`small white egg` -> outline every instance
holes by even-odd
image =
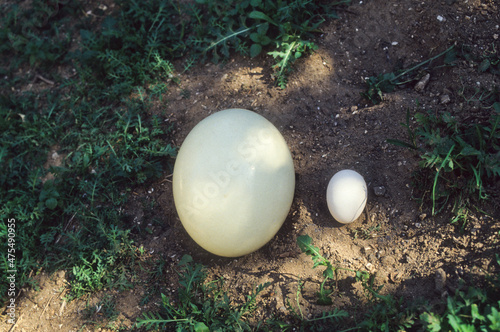
[[[358,173],[352,170],[343,170],[336,173],[331,179],[327,188],[327,196],[326,194],[328,208],[333,217],[340,223],[350,223],[356,220],[362,213],[367,201],[367,187],[363,177]]]

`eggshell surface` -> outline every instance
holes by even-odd
[[[358,173],[352,170],[343,170],[336,173],[331,179],[327,188],[327,202],[329,210],[333,217],[340,223],[350,223],[356,220],[362,213],[367,201],[367,187],[363,177]]]
[[[295,185],[295,176],[292,158],[284,138],[273,124],[263,117],[251,111],[240,109],[228,109],[210,115],[195,126],[183,142],[176,159],[173,175],[173,192],[176,209],[183,226],[195,242],[208,251],[219,256],[238,257],[251,253],[264,245],[277,233],[287,216],[292,203]]]

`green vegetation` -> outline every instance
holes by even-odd
[[[466,221],[469,213],[472,209],[480,210],[481,202],[490,198],[490,185],[500,178],[500,95],[498,87],[488,90],[478,86],[472,87],[462,84],[462,88],[458,93],[464,100],[466,109],[478,109],[474,116],[467,116],[456,110],[439,113],[431,110],[413,114],[414,124],[411,123],[410,109],[407,111],[406,122],[400,124],[407,130],[408,141],[388,139],[390,143],[415,150],[421,158],[420,169],[413,174],[415,186],[422,193],[418,199],[423,203],[431,202],[433,216],[451,205],[451,210],[454,214],[453,222]],[[458,52],[454,46],[434,57],[396,75],[392,73],[370,78],[368,82],[369,89],[365,96],[375,102],[381,100],[382,92],[391,92],[396,85],[407,83],[398,81],[405,75],[410,74],[418,68],[443,56],[445,65],[451,65],[458,57],[477,65],[479,73],[488,71],[497,76],[500,56],[493,44],[491,49],[487,49],[480,56],[474,55],[464,46]]]
[[[301,331],[309,330],[315,330],[325,323],[329,326],[337,325],[344,318],[348,316],[346,311],[335,309],[329,312],[325,312],[318,317],[309,319],[303,317],[298,300],[301,291],[300,282],[296,300],[299,308],[299,313],[288,303],[288,308],[295,322],[286,322],[273,318],[253,326],[249,325],[248,320],[256,306],[257,296],[271,284],[269,283],[258,285],[252,293],[246,296],[244,304],[234,305],[233,301],[223,289],[223,278],[207,282],[205,267],[198,263],[194,263],[191,256],[185,254],[179,263],[179,282],[180,286],[177,296],[173,299],[161,294],[162,302],[160,311],[144,313],[142,318],[137,319],[136,327],[140,328],[169,330],[174,328],[179,331],[248,331],[257,330],[270,331],[276,329],[283,331],[289,330],[299,327]]]
[[[351,234],[352,232],[354,239],[358,238],[367,239],[373,238],[379,235],[378,231],[379,232],[381,228],[381,224],[376,224],[378,225],[372,226],[363,225],[353,230],[351,230]]]
[[[361,94],[374,104],[377,104],[383,100],[383,93],[389,93],[394,91],[397,86],[401,86],[417,80],[425,76],[426,72],[431,70],[432,63],[439,58],[444,56],[444,65],[450,65],[456,58],[456,53],[453,45],[443,52],[408,69],[398,69],[392,72],[369,77],[366,82],[367,86],[367,91]],[[422,71],[424,67],[427,71]]]
[[[355,275],[355,282],[360,282],[371,305],[371,310],[368,310],[365,319],[355,327],[362,331],[398,331],[403,330],[412,326],[414,322],[415,314],[412,310],[402,309],[402,299],[397,300],[391,295],[381,295],[380,291],[384,286],[374,286],[374,276],[365,271],[358,271],[346,268],[335,266],[321,254],[319,249],[312,244],[312,238],[307,235],[297,237],[297,243],[302,252],[310,256],[314,264],[313,268],[320,266],[325,266],[326,268],[323,272],[324,279],[320,285],[320,289],[317,293],[319,305],[329,305],[333,304],[332,295],[334,293],[332,288],[328,289],[324,285],[335,278],[335,284],[338,284],[338,272],[341,270],[351,272]],[[344,316],[349,316],[346,312]]]
[[[328,280],[335,280],[337,283],[339,270],[343,270],[353,272],[356,276],[356,280],[365,281],[369,278],[369,274],[366,272],[333,266],[330,261],[322,256],[318,248],[312,245],[312,238],[307,235],[297,237],[297,243],[302,252],[310,255],[314,263],[313,268],[320,266],[325,266],[326,268],[323,272],[324,279],[320,286],[320,289],[318,293],[318,304],[323,305],[331,305],[333,302],[329,295],[333,293],[334,290],[326,288]]]
[[[167,144],[170,128],[163,117],[148,113],[151,102],[161,99],[164,92],[179,80],[171,61],[184,58],[186,71],[196,62],[209,58],[215,62],[229,58],[233,51],[257,57],[265,48],[276,60],[276,81],[283,88],[293,61],[316,47],[311,40],[327,17],[335,17],[334,7],[348,3],[346,0],[326,5],[306,0],[284,1],[199,1],[188,3],[164,0],[141,3],[130,0],[118,0],[114,10],[96,8],[88,15],[77,1],[47,1],[35,0],[26,5],[2,4],[0,36],[0,74],[5,78],[0,84],[0,161],[3,171],[0,176],[1,262],[2,271],[10,270],[10,264],[15,264],[17,272],[16,280],[19,288],[29,281],[28,274],[41,268],[50,269],[64,268],[70,270],[71,298],[109,287],[127,288],[131,286],[126,280],[134,261],[140,254],[132,240],[121,208],[127,201],[134,186],[159,178],[170,166],[176,148]],[[4,223],[10,218],[16,221],[15,257],[7,255],[8,226]],[[41,91],[19,90],[33,80],[47,82],[48,88]],[[52,165],[46,163],[50,158],[56,151],[62,162]],[[0,292],[5,295],[7,280],[0,280]]]
[[[275,72],[276,84],[285,89],[292,63],[301,56],[315,49],[316,45],[311,41],[321,24],[328,18],[337,17],[333,8],[342,4],[348,4],[351,0],[344,0],[331,4],[323,4],[308,0],[280,1],[262,0],[232,1],[222,0],[212,1],[198,0],[194,3],[182,3],[166,0],[143,3],[127,0],[121,0],[116,3],[121,7],[118,12],[104,19],[100,31],[81,30],[83,49],[75,56],[84,69],[91,68],[88,74],[101,76],[103,86],[111,83],[126,88],[148,86],[151,91],[162,91],[166,87],[158,82],[173,78],[171,60],[182,57],[186,60],[185,68],[189,69],[195,60],[202,61],[209,59],[216,63],[222,60],[228,60],[233,52],[256,57],[265,49],[276,49],[267,53],[276,59]]]
[[[206,275],[205,268],[200,264],[194,264],[191,256],[185,254],[179,263],[179,283],[178,298],[176,303],[162,293],[162,302],[161,311],[157,313],[145,313],[142,318],[138,319],[137,327],[145,327],[149,329],[174,329],[181,331],[250,331],[251,327],[245,319],[255,308],[258,294],[267,287],[269,283],[257,286],[251,294],[246,296],[246,300],[242,305],[234,306],[232,301],[222,289],[223,283],[222,279],[206,282]]]
[[[121,0],[116,2],[120,9],[107,16],[103,16],[101,26],[97,30],[93,25],[79,30],[82,46],[73,55],[83,81],[91,81],[96,85],[91,88],[104,90],[107,99],[119,98],[134,92],[140,95],[143,100],[146,96],[160,98],[162,93],[167,90],[169,82],[177,80],[174,74],[174,68],[170,61],[176,57],[183,55],[182,51],[185,47],[177,29],[177,22],[171,20],[179,14],[171,1],[150,1],[143,3],[132,1]]]
[[[344,329],[337,327],[338,331],[382,331],[387,332],[394,331],[419,330],[436,332],[441,331],[500,331],[500,301],[498,301],[500,288],[500,274],[491,275],[486,279],[487,284],[484,288],[470,287],[466,292],[459,288],[454,296],[447,296],[445,301],[447,305],[445,312],[441,313],[439,308],[432,308],[423,301],[417,301],[410,303],[405,303],[403,298],[397,299],[392,295],[383,295],[379,293],[384,286],[374,286],[374,276],[366,272],[336,267],[320,253],[319,249],[312,244],[312,238],[307,235],[297,237],[297,243],[300,249],[311,257],[314,264],[313,268],[320,266],[326,267],[323,273],[324,279],[317,294],[319,304],[328,305],[333,303],[331,298],[333,291],[324,287],[328,279],[338,278],[337,271],[343,270],[355,273],[355,282],[360,282],[364,290],[370,305],[366,311],[362,320],[353,327],[348,327]],[[500,255],[496,254],[497,269],[500,268]],[[336,318],[348,316],[346,312],[341,311]],[[329,312],[323,315],[328,318]],[[312,330],[319,328],[313,326]]]
[[[469,123],[459,120],[448,112],[437,115],[431,111],[414,114],[417,127],[412,129],[410,123],[410,115],[408,110],[406,123],[402,124],[408,130],[409,142],[405,142],[398,140],[387,140],[391,143],[418,151],[421,159],[420,165],[421,169],[413,175],[423,194],[422,201],[431,199],[433,215],[437,213],[452,203],[452,210],[456,216],[455,220],[464,219],[470,209],[479,205],[480,201],[488,199],[488,183],[494,183],[500,176],[500,102],[495,102],[487,112],[488,117]]]
[[[34,77],[17,77],[14,71],[23,66],[48,70],[54,65],[74,61],[74,57],[67,52],[68,43],[54,48],[49,47],[63,36],[71,35],[70,23],[79,12],[75,1],[67,4],[59,3],[54,11],[42,17],[32,14],[41,10],[45,2],[33,0],[32,7],[21,9],[15,5],[8,8],[0,36],[2,47],[2,69],[9,79],[2,82],[0,102],[0,161],[3,171],[0,177],[0,217],[2,221],[0,232],[1,251],[0,262],[2,271],[16,269],[16,284],[20,287],[30,282],[29,274],[41,268],[48,270],[63,268],[70,271],[70,299],[109,287],[123,289],[131,286],[128,275],[135,259],[139,254],[131,238],[121,206],[125,204],[133,187],[164,175],[170,167],[170,159],[175,156],[175,148],[166,143],[170,129],[162,117],[148,115],[148,100],[128,97],[123,93],[128,91],[116,86],[103,87],[100,77],[81,74],[74,78],[65,79],[55,74],[49,78],[59,83],[43,91],[17,91],[18,87]],[[15,256],[7,256],[8,219],[15,219]],[[46,163],[55,151],[64,158],[64,162],[46,167]],[[2,303],[6,293],[7,279],[0,280]],[[28,53],[33,48],[44,55]],[[44,40],[44,45],[38,48],[39,37]],[[84,19],[75,25],[86,25]],[[15,60],[6,64],[5,59]]]
[[[359,321],[348,321],[349,314],[346,310],[333,309],[311,318],[305,318],[301,308],[300,299],[304,283],[299,279],[293,306],[289,299],[286,304],[290,317],[286,322],[272,317],[256,326],[249,326],[247,319],[255,308],[257,295],[268,287],[269,283],[257,286],[241,305],[234,305],[223,288],[223,278],[207,282],[204,265],[194,263],[191,256],[185,255],[179,263],[179,278],[180,289],[175,299],[169,298],[162,294],[162,304],[159,312],[144,313],[135,326],[151,329],[173,329],[187,331],[249,331],[253,330],[262,331],[321,331],[334,329],[338,331],[379,331],[384,332],[413,330],[434,332],[441,331],[500,331],[500,301],[498,301],[500,285],[500,274],[494,274],[486,278],[487,285],[482,288],[470,287],[465,292],[462,287],[458,288],[455,295],[449,295],[445,298],[446,308],[444,312],[438,306],[434,308],[422,300],[408,303],[402,298],[381,294],[383,285],[375,286],[375,277],[367,272],[354,270],[335,266],[321,254],[319,248],[315,247],[310,236],[305,235],[297,237],[297,244],[303,253],[311,256],[313,267],[324,266],[323,279],[316,294],[319,305],[329,306],[333,304],[332,299],[335,295],[330,281],[338,282],[339,271],[352,272],[355,276],[354,281],[361,284],[369,304],[361,315]],[[500,255],[496,254],[497,269],[500,268]]]
[[[244,55],[257,56],[266,49],[275,50],[267,52],[278,62],[273,66],[276,84],[282,88],[287,86],[287,77],[291,70],[291,66],[296,59],[316,49],[316,46],[312,40],[320,25],[328,18],[337,18],[335,7],[344,4],[349,4],[351,0],[343,0],[332,3],[306,0],[283,1],[261,0],[230,1],[224,0],[209,1],[205,0],[196,0],[201,6],[191,7],[192,22],[197,23],[193,29],[196,33],[188,38],[189,45],[195,50],[195,56],[209,57],[216,63],[223,59],[228,59],[232,50]]]
[[[131,0],[117,0],[115,10],[95,9],[92,15],[85,15],[80,0],[35,0],[22,4],[1,4],[0,32],[0,187],[0,270],[2,275],[15,268],[17,289],[33,283],[31,276],[41,270],[68,270],[68,300],[85,297],[105,289],[128,289],[134,286],[134,275],[145,252],[132,240],[134,232],[152,231],[131,225],[123,210],[136,186],[145,186],[170,172],[177,148],[169,144],[171,126],[163,114],[151,114],[151,105],[182,79],[172,63],[179,61],[185,71],[204,61],[225,62],[235,53],[254,57],[266,54],[274,59],[273,77],[278,87],[285,88],[294,61],[316,49],[314,38],[324,20],[336,17],[335,9],[351,1],[324,2],[307,0],[183,1],[162,0],[143,2]],[[137,322],[137,328],[198,331],[219,330],[320,330],[325,326],[364,331],[391,331],[422,327],[430,331],[449,330],[500,330],[498,291],[500,282],[498,275],[490,277],[487,289],[471,288],[448,297],[445,313],[440,313],[424,306],[406,306],[402,299],[382,294],[369,273],[336,266],[320,254],[309,236],[298,237],[298,247],[313,259],[313,268],[324,266],[323,279],[316,295],[318,305],[332,305],[341,271],[353,274],[355,282],[361,283],[371,308],[355,327],[349,327],[347,311],[335,309],[307,319],[302,312],[300,300],[303,284],[299,279],[294,305],[286,304],[292,319],[286,322],[272,318],[255,327],[248,321],[257,305],[257,298],[269,285],[259,285],[237,306],[224,290],[222,279],[208,282],[205,268],[185,255],[179,263],[179,292],[175,298],[161,297],[161,311],[145,313]],[[468,210],[490,197],[488,184],[498,180],[500,173],[500,96],[498,89],[491,91],[464,86],[460,93],[466,105],[476,105],[487,115],[467,122],[452,113],[418,113],[414,115],[416,125],[411,123],[409,110],[404,127],[408,130],[409,142],[389,140],[393,143],[416,150],[421,158],[421,170],[414,175],[422,187],[422,201],[431,200],[433,214],[441,211],[452,202],[456,220],[466,220]],[[382,94],[419,77],[423,68],[443,56],[445,64],[450,64],[458,53],[450,49],[411,68],[369,78],[366,97],[375,102],[380,101]],[[105,295],[96,307],[87,306],[83,314],[88,323],[119,329],[117,325],[104,325],[103,320],[116,321],[117,313],[114,299]],[[500,58],[494,45],[478,58],[469,58],[478,63],[478,71],[499,75]],[[162,279],[165,261],[162,257],[151,275],[151,280]],[[367,239],[381,227],[356,229],[354,235]],[[0,305],[6,302],[8,280],[0,280]],[[26,88],[37,79],[46,82],[46,88]],[[153,285],[150,294],[160,293],[162,288]],[[10,229],[15,229],[15,237],[9,242]],[[48,163],[54,154],[61,162]],[[188,98],[190,92],[184,89],[181,96]],[[145,305],[151,299],[148,294],[142,301]]]
[[[470,287],[466,290],[458,290],[454,296],[447,296],[446,307],[443,313],[439,313],[428,311],[421,314],[420,318],[425,322],[426,330],[434,332],[441,331],[500,331],[500,300],[500,274],[498,274],[487,277],[487,284],[484,288]],[[496,253],[496,260],[497,266],[500,266],[500,255]]]
[[[9,57],[11,66],[15,68],[27,63],[33,68],[41,68],[46,69],[67,61],[68,50],[71,45],[71,33],[64,27],[71,23],[71,19],[76,15],[79,9],[77,1],[34,1],[31,5],[26,8],[17,4],[8,5],[2,4],[2,18],[0,32],[0,55]]]
[[[119,209],[127,200],[132,184],[140,184],[152,179],[160,177],[168,166],[168,158],[175,156],[175,149],[164,142],[169,130],[160,118],[154,117],[143,119],[145,107],[141,101],[130,101],[128,105],[99,106],[75,92],[72,99],[60,100],[55,97],[60,91],[54,89],[44,97],[27,93],[16,96],[10,95],[2,98],[0,108],[3,130],[1,136],[2,166],[5,171],[0,177],[2,206],[0,213],[3,219],[12,218],[16,220],[16,245],[18,278],[20,286],[27,281],[26,277],[31,270],[40,268],[69,268],[72,272],[72,295],[77,296],[109,286],[117,276],[123,276],[128,265],[135,258],[136,250],[127,230],[123,228],[124,216]],[[65,164],[47,169],[43,167],[52,146],[59,146],[59,153],[66,155]],[[1,228],[2,245],[6,244],[7,228]],[[7,257],[2,256],[3,269],[8,270]],[[48,179],[49,172],[54,176]]]
[[[82,326],[82,329],[88,324],[94,327],[94,329],[103,328],[109,329],[113,331],[127,330],[121,323],[123,322],[118,321],[119,314],[120,314],[116,308],[116,301],[111,295],[105,294],[100,301],[93,306],[88,302],[83,312],[83,317],[85,321],[85,325]]]
[[[469,45],[462,45],[462,46],[458,55],[463,59],[467,61],[475,63],[479,73],[489,72],[495,75],[500,75],[500,50],[497,49],[498,46],[493,43],[485,48],[478,54],[472,50],[474,48]]]
[[[426,312],[421,315],[421,318],[426,324],[427,331],[435,332],[440,331],[500,331],[500,301],[495,302],[492,296],[487,294],[484,290],[470,287],[467,292],[459,291],[455,296],[447,298],[447,304],[445,312],[442,315],[431,312]]]

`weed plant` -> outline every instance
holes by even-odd
[[[487,92],[476,87],[472,94],[465,86],[459,93],[468,105],[472,103],[482,109],[481,115],[465,122],[457,111],[455,117],[449,112],[439,113],[430,111],[415,114],[416,128],[410,128],[410,114],[408,109],[406,123],[402,123],[408,132],[409,141],[389,139],[388,142],[418,151],[421,158],[420,170],[414,173],[414,179],[422,193],[420,201],[431,201],[433,215],[451,205],[455,216],[452,221],[466,220],[469,212],[473,207],[478,208],[480,202],[490,197],[489,184],[497,182],[500,175],[500,95],[497,88]],[[368,90],[364,95],[375,103],[381,101],[383,92],[392,92],[397,85],[405,84],[412,80],[417,69],[432,62],[438,58],[444,56],[444,65],[450,65],[459,57],[478,63],[478,72],[489,71],[494,74],[498,74],[499,56],[494,44],[490,49],[484,51],[481,56],[475,56],[464,47],[459,50],[452,46],[442,53],[407,70],[371,77],[367,80]]]
[[[495,274],[489,276],[486,288],[469,287],[465,292],[463,289],[458,289],[454,296],[448,296],[446,302],[446,309],[442,312],[427,311],[421,314],[420,317],[427,331],[435,332],[440,331],[500,331],[500,290],[500,274],[498,270],[500,267],[500,255],[496,253],[497,270]]]
[[[446,309],[443,315],[432,312],[426,312],[421,315],[422,320],[426,323],[427,330],[432,332],[443,331],[500,331],[500,301],[495,302],[490,299],[484,290],[473,288],[469,288],[467,292],[459,291],[455,296],[447,298]]]
[[[500,283],[500,275],[497,271],[500,267],[500,255],[496,254],[496,267],[492,274],[486,277],[486,288],[469,287],[466,291],[458,289],[455,295],[446,297],[446,308],[444,312],[431,307],[420,300],[409,303],[404,303],[403,298],[397,299],[392,294],[384,295],[380,294],[381,286],[375,286],[373,277],[366,272],[343,269],[356,273],[356,282],[361,282],[370,306],[366,311],[362,320],[356,323],[354,327],[350,327],[341,331],[385,331],[383,332],[414,330],[423,331],[500,331],[500,303],[499,299]],[[318,298],[318,303],[328,305],[332,304],[330,296],[331,290],[325,291],[324,284],[328,279],[332,279],[339,267],[335,267],[324,257],[320,254],[319,248],[312,246],[312,239],[307,235],[297,237],[297,243],[302,252],[310,255],[314,263],[313,267],[326,266],[323,275],[325,279],[320,286],[320,290],[317,294]],[[337,325],[336,330],[341,330]],[[325,302],[326,297],[330,300]]]
[[[414,179],[421,184],[424,194],[432,203],[432,211],[433,215],[452,203],[454,213],[458,216],[489,197],[488,188],[488,183],[494,183],[500,176],[500,102],[495,102],[489,111],[489,116],[487,120],[474,123],[462,123],[449,113],[436,114],[431,111],[414,114],[417,126],[414,130],[410,128],[410,114],[408,109],[406,124],[401,124],[408,130],[409,142],[405,142],[398,140],[387,140],[391,143],[418,151],[421,159],[420,165],[421,169],[414,174]]]
[[[360,320],[356,322],[344,320],[350,315],[347,311],[336,309],[324,312],[319,316],[305,319],[301,309],[300,300],[303,283],[299,280],[295,299],[296,305],[292,306],[288,299],[286,306],[292,318],[286,322],[275,317],[252,327],[243,318],[249,316],[256,304],[256,297],[269,284],[259,285],[252,294],[248,295],[245,303],[237,307],[232,304],[226,293],[221,288],[223,279],[206,283],[205,268],[200,264],[194,263],[191,256],[185,255],[179,263],[180,290],[177,299],[172,299],[162,295],[162,307],[160,312],[143,314],[136,324],[138,328],[191,331],[232,330],[239,331],[250,330],[275,331],[324,331],[329,330],[344,331],[381,331],[385,332],[414,330],[423,331],[500,331],[500,320],[498,294],[500,287],[500,275],[496,271],[486,278],[487,288],[469,287],[465,293],[461,287],[454,296],[446,296],[446,311],[431,307],[422,301],[408,303],[391,295],[383,295],[379,293],[383,286],[375,286],[373,277],[369,273],[336,267],[320,253],[319,249],[312,244],[312,238],[306,235],[297,238],[297,244],[302,251],[311,257],[315,267],[325,265],[324,280],[317,295],[319,305],[332,305],[331,296],[332,291],[323,287],[327,280],[332,280],[339,269],[346,270],[354,273],[356,282],[360,282],[365,292],[369,306]],[[500,266],[500,255],[496,255],[497,271]]]
[[[82,60],[66,52],[68,45],[58,46],[58,37],[72,34],[70,20],[78,21],[76,2],[49,2],[34,1],[21,9],[16,5],[8,7],[2,19],[2,59],[13,59],[12,63],[1,61],[1,67],[9,79],[1,86],[0,107],[0,163],[3,171],[0,175],[0,271],[17,270],[16,285],[19,289],[32,280],[28,277],[41,268],[50,271],[60,268],[69,270],[70,298],[79,297],[103,288],[112,287],[119,289],[130,287],[130,274],[135,258],[140,255],[131,238],[122,209],[133,187],[159,177],[170,168],[170,158],[175,155],[175,148],[167,144],[170,128],[161,117],[148,115],[149,98],[131,98],[126,94],[132,90],[115,85],[103,87],[101,77],[84,74],[91,70],[87,67],[79,67],[80,75],[70,80],[55,76],[55,86],[48,90],[20,92],[19,86],[26,84],[26,79],[17,77],[14,73],[20,66],[49,70],[52,65],[66,63],[61,59]],[[16,219],[15,260],[7,256],[8,230],[5,223],[10,219]],[[45,167],[51,149],[55,149],[65,159],[61,165]],[[39,38],[45,43],[37,50],[48,54],[29,54]],[[0,282],[1,303],[5,300],[7,280],[3,278]],[[41,13],[44,6],[54,7],[55,12]],[[17,43],[18,39],[26,40],[24,44]],[[39,20],[43,19],[44,25],[39,26]]]
[[[281,331],[289,331],[287,330],[296,331],[316,331],[331,330],[334,328],[338,328],[348,315],[348,313],[344,310],[340,310],[336,308],[330,311],[326,311],[315,317],[309,318],[305,318],[301,308],[300,299],[302,292],[303,283],[299,278],[297,290],[295,296],[295,307],[291,304],[289,299],[286,300],[286,307],[290,314],[292,319],[287,322],[277,319],[273,317],[267,321],[265,326],[272,331],[276,330]]]
[[[294,61],[317,48],[312,40],[320,25],[328,18],[338,17],[334,9],[340,5],[350,3],[350,0],[343,0],[333,3],[305,0],[290,0],[286,1],[256,0],[234,1],[220,0],[212,1],[200,0],[186,4],[165,0],[143,3],[127,0],[119,0],[119,12],[104,19],[100,31],[81,30],[81,36],[84,49],[76,55],[83,68],[92,68],[88,74],[100,76],[104,85],[119,84],[129,88],[144,85],[159,89],[157,82],[158,78],[173,78],[171,61],[176,58],[189,56],[185,67],[190,67],[194,60],[203,61],[210,58],[215,63],[228,60],[233,52],[256,57],[266,49],[277,62],[273,67],[276,84],[282,88],[286,87],[288,74]]]
[[[3,129],[1,139],[2,168],[7,171],[0,176],[2,206],[0,213],[3,219],[15,218],[18,226],[16,232],[17,242],[19,285],[23,284],[30,271],[41,266],[47,268],[70,268],[72,272],[72,295],[77,297],[110,285],[116,277],[122,276],[125,264],[135,257],[135,250],[128,231],[122,228],[124,217],[119,208],[126,202],[132,184],[139,184],[162,175],[168,164],[168,159],[175,154],[175,149],[164,142],[168,129],[159,118],[142,119],[143,106],[136,104],[133,108],[92,110],[91,105],[72,107],[73,116],[67,114],[69,108],[65,105],[50,104],[40,108],[44,111],[27,110],[23,115],[20,105],[8,107],[12,100],[2,100],[0,111]],[[65,164],[46,170],[43,166],[46,161],[49,148],[57,144],[61,146],[59,153],[66,154]],[[7,230],[3,228],[0,232],[2,245],[6,244]],[[55,176],[52,180],[42,181],[49,171]],[[7,271],[6,257],[2,257],[3,267]],[[57,118],[67,120],[61,123]]]
[[[125,329],[118,320],[119,314],[120,314],[116,308],[116,301],[111,295],[105,294],[102,298],[98,303],[93,306],[88,301],[83,311],[83,315],[85,322],[82,329],[88,324],[92,324],[95,329],[104,328],[114,331],[125,330]]]
[[[426,68],[426,70],[430,72],[432,63],[440,57],[444,57],[444,65],[451,65],[456,59],[456,54],[455,47],[453,45],[443,52],[408,69],[399,69],[393,72],[378,75],[369,77],[366,82],[367,86],[367,91],[361,94],[374,104],[377,104],[383,100],[383,94],[393,92],[397,86],[401,86],[407,84],[416,80],[422,76],[422,68]]]
[[[135,92],[141,93],[140,89],[146,88],[145,94],[151,94],[158,97],[166,91],[169,81],[175,80],[173,64],[169,60],[183,55],[186,45],[183,40],[183,33],[179,33],[178,29],[182,29],[178,26],[179,14],[178,9],[172,1],[150,1],[142,3],[128,0],[120,0],[116,2],[119,9],[115,12],[103,18],[100,28],[96,29],[92,26],[80,30],[81,44],[82,48],[73,53],[74,59],[84,80],[93,82],[97,88],[110,91],[109,99],[120,99],[122,95],[126,95]],[[111,85],[112,90],[108,89]]]
[[[8,60],[11,68],[19,68],[22,64],[27,63],[33,68],[47,69],[68,60],[66,56],[72,43],[72,38],[66,27],[71,24],[72,19],[81,8],[78,1],[51,1],[33,0],[29,6],[14,4],[7,8],[6,4],[2,5],[0,32],[0,54],[4,60]]]
[[[29,281],[30,272],[42,269],[66,268],[70,270],[71,298],[111,286],[131,287],[127,280],[128,268],[140,253],[131,240],[130,232],[124,228],[123,208],[133,187],[159,177],[170,167],[169,161],[175,154],[175,148],[165,143],[170,129],[159,116],[147,115],[151,100],[160,99],[171,83],[177,81],[172,61],[181,57],[186,59],[185,70],[195,62],[210,58],[215,62],[228,58],[233,51],[255,57],[268,48],[271,55],[277,59],[276,76],[278,84],[284,88],[292,62],[315,47],[311,40],[327,17],[335,17],[334,7],[350,2],[346,0],[330,4],[305,0],[283,1],[254,0],[250,1],[199,1],[187,3],[164,0],[141,3],[130,0],[117,0],[115,10],[93,10],[92,15],[86,15],[79,1],[49,1],[34,0],[24,5],[2,4],[0,36],[0,71],[7,79],[0,84],[0,163],[4,171],[0,176],[1,257],[0,264],[3,271],[10,270],[5,248],[7,235],[6,220],[15,217],[18,227],[16,231],[16,280],[19,288]],[[24,91],[27,83],[39,74],[43,73],[51,88],[46,90]],[[63,157],[63,164],[46,168],[47,156],[53,148]],[[75,67],[75,75],[66,79],[53,69],[57,66]],[[7,280],[0,280],[0,289],[4,295]],[[19,72],[30,73],[25,78]]]
[[[368,301],[372,304],[371,309],[366,313],[366,317],[361,323],[357,324],[356,329],[363,331],[399,331],[409,328],[413,326],[416,313],[411,309],[402,309],[402,299],[398,300],[391,295],[381,295],[380,292],[383,286],[374,286],[374,276],[364,271],[359,271],[335,266],[320,253],[319,249],[312,244],[312,238],[307,235],[297,237],[297,243],[302,252],[312,257],[313,267],[322,266],[327,267],[323,272],[324,279],[317,294],[318,299],[317,303],[321,305],[332,305],[333,301],[330,295],[334,292],[332,288],[327,289],[328,280],[334,280],[337,284],[338,278],[338,270],[344,270],[354,273],[356,282],[361,282],[367,296]]]
[[[190,255],[184,255],[179,263],[179,284],[178,297],[175,301],[162,294],[162,304],[161,311],[156,313],[146,313],[137,321],[136,326],[151,329],[174,329],[178,331],[250,331],[251,327],[245,319],[255,308],[258,294],[267,287],[268,283],[257,286],[255,290],[246,297],[246,301],[240,305],[234,305],[228,295],[222,289],[222,279],[206,282],[206,272],[203,265],[195,263]]]
[[[323,272],[324,281],[320,285],[320,289],[317,294],[318,298],[318,304],[323,305],[331,305],[333,302],[330,296],[333,292],[330,285],[328,289],[329,280],[334,280],[337,284],[339,270],[343,270],[355,273],[356,280],[365,282],[370,276],[368,272],[360,271],[334,266],[329,260],[322,256],[319,249],[312,244],[312,238],[307,235],[297,237],[297,243],[301,251],[311,256],[313,263],[313,268],[320,266],[325,266],[326,268]]]
[[[209,15],[203,15],[198,11],[196,17],[202,29],[195,32],[193,43],[195,47],[201,54],[208,56],[215,62],[229,57],[232,50],[244,55],[257,56],[265,49],[274,46],[275,50],[267,52],[277,61],[273,67],[276,84],[282,88],[286,87],[288,75],[295,60],[317,48],[312,40],[320,25],[328,18],[337,18],[335,7],[344,4],[348,4],[351,0],[346,0],[330,3],[306,0],[280,1],[263,0],[229,1],[216,1],[198,0],[197,2],[204,5],[203,12]]]
[[[495,43],[490,44],[479,52],[478,53],[472,45],[462,44],[458,54],[461,58],[477,67],[477,71],[480,73],[488,72],[496,75],[500,75],[500,51]]]

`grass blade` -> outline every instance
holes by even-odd
[[[447,155],[443,161],[442,162],[435,175],[433,184],[432,195],[432,201],[433,205],[432,210],[432,214],[434,217],[435,213],[435,197],[437,184],[439,175],[441,170],[450,157],[451,154],[455,147],[455,145],[453,145],[450,149]]]
[[[236,31],[212,43],[202,52],[205,53],[211,49],[218,46],[219,45],[223,44],[228,40],[233,38],[239,35],[247,32],[253,29],[253,27],[249,27],[241,30]]]

